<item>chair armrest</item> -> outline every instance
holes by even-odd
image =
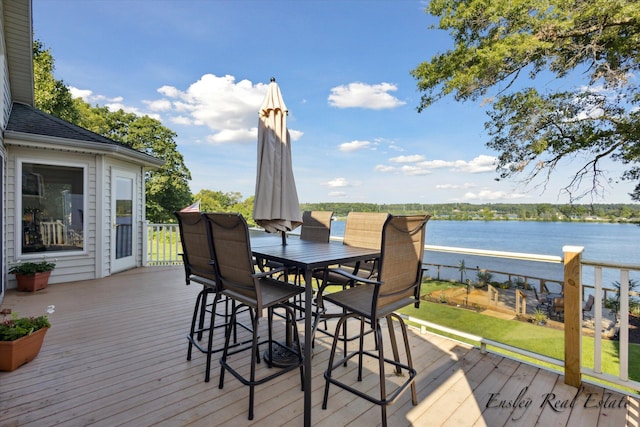
[[[326,270],[335,273],[352,280],[355,282],[366,283],[364,284],[381,285],[383,282],[362,277],[348,272],[339,268],[331,268]]]
[[[255,278],[260,278],[269,277],[277,273],[283,272],[287,271],[287,267],[283,266],[268,270],[270,271],[263,271],[256,273],[255,273],[251,276]]]

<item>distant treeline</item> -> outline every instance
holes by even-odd
[[[432,219],[445,220],[528,220],[551,221],[595,221],[640,222],[640,204],[504,204],[472,204],[468,203],[424,204],[415,203],[401,204],[343,203],[302,203],[301,210],[316,210],[333,211],[336,217],[345,217],[350,211],[369,212],[387,212],[393,214],[432,214]]]

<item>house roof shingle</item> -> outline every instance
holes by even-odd
[[[58,118],[42,111],[30,105],[14,102],[12,108],[6,130],[12,132],[36,135],[45,137],[60,138],[68,140],[75,141],[80,144],[86,142],[95,145],[95,143],[104,144],[120,151],[129,152],[132,157],[140,158],[140,156],[146,157],[153,163],[163,162],[159,159],[149,154],[134,149],[128,146]]]

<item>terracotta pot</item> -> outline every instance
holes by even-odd
[[[0,341],[0,371],[12,371],[34,359],[38,354],[40,350],[46,333],[49,328],[43,328],[34,332],[30,335],[23,337],[13,341]]]
[[[17,282],[17,288],[19,291],[34,292],[40,290],[45,289],[48,285],[49,278],[51,274],[51,270],[46,272],[41,272],[30,275],[15,274]]]

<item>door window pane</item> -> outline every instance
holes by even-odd
[[[84,168],[80,167],[38,164],[24,162],[22,166],[21,194],[22,198],[22,253],[47,252],[78,250],[83,250],[84,244]]]

